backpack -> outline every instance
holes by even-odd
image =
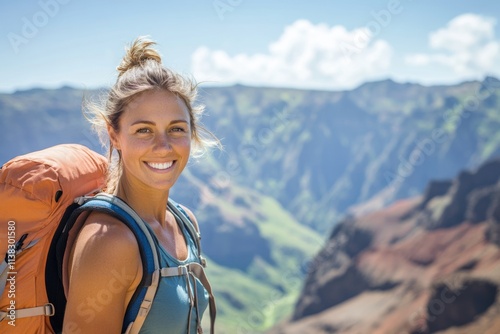
[[[143,277],[127,308],[122,327],[122,333],[138,333],[151,307],[161,277],[184,275],[195,275],[209,293],[211,332],[213,334],[216,310],[212,290],[204,272],[205,261],[201,256],[200,235],[181,206],[169,199],[168,207],[178,221],[183,223],[196,242],[199,262],[172,268],[160,268],[158,248],[150,231],[135,211],[117,197],[102,193],[92,196],[104,186],[106,178],[107,162],[104,157],[81,145],[67,144],[56,146],[12,159],[0,169],[0,255],[5,257],[0,265],[0,333],[61,333],[66,299],[64,292],[67,288],[67,258],[63,255],[75,239],[86,218],[91,211],[98,211],[112,215],[128,226],[134,234],[139,246],[143,268]]]

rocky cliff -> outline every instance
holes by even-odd
[[[384,209],[362,216],[345,220],[335,228],[326,245],[310,264],[306,281],[291,320],[274,329],[272,334],[285,333],[368,333],[372,334],[409,333],[444,333],[451,334],[500,333],[500,160],[494,160],[486,163],[473,172],[463,171],[452,181],[441,181],[431,182],[422,196],[399,201]]]

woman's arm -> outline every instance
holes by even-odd
[[[69,290],[63,326],[63,334],[78,333],[101,333],[112,334],[121,332],[126,307],[142,276],[142,269],[138,245],[134,235],[125,225],[118,220],[107,215],[99,213],[94,213],[89,216],[72,249],[69,267]]]

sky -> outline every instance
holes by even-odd
[[[148,35],[154,40],[166,66],[208,86],[242,84],[248,85],[329,90],[346,90],[354,88],[365,82],[390,78],[398,82],[411,82],[425,85],[452,84],[467,80],[480,80],[487,75],[500,77],[500,5],[497,1],[419,0],[298,1],[228,0],[99,1],[95,0],[0,0],[0,92],[6,93],[38,87],[57,88],[66,85],[90,89],[111,86],[116,79],[116,70],[127,44],[139,36]]]

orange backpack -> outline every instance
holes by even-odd
[[[144,275],[127,309],[122,328],[123,333],[138,333],[147,315],[155,295],[161,276],[195,275],[206,288],[210,296],[211,333],[214,333],[215,311],[215,302],[210,285],[203,270],[204,261],[201,256],[200,235],[180,206],[169,199],[168,208],[180,222],[186,226],[197,245],[199,263],[190,263],[180,268],[160,268],[158,250],[147,226],[130,207],[118,198],[105,194],[86,196],[98,192],[105,185],[107,162],[104,157],[80,145],[69,144],[55,146],[44,150],[17,157],[4,164],[0,171],[0,255],[6,254],[0,266],[0,333],[61,333],[66,299],[64,292],[67,287],[67,276],[64,270],[66,259],[64,255],[66,248],[71,245],[90,211],[101,211],[115,216],[132,230],[139,244]]]
[[[0,172],[0,254],[7,254],[0,268],[0,272],[6,281],[5,288],[0,286],[1,295],[0,300],[0,318],[4,318],[0,323],[0,333],[53,333],[50,320],[62,315],[54,309],[54,304],[50,303],[47,294],[47,285],[53,284],[57,276],[55,267],[48,268],[48,257],[54,235],[68,208],[72,206],[74,199],[94,192],[103,187],[107,170],[107,162],[104,157],[82,146],[72,145],[61,145],[50,149],[32,153],[12,159],[3,166]]]

